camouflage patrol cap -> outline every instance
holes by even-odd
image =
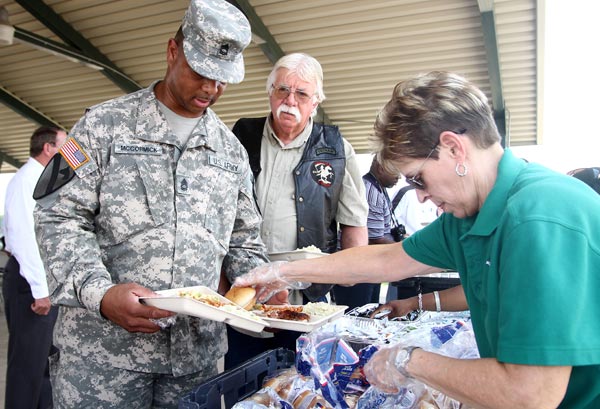
[[[250,24],[242,12],[225,0],[192,0],[185,14],[182,24],[182,30],[184,37],[183,48],[186,59],[191,68],[200,75],[210,79],[228,83],[240,83],[244,77],[244,63],[242,52],[250,43],[251,35]]]

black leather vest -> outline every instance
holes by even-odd
[[[337,244],[337,224],[335,217],[344,177],[346,163],[343,140],[337,126],[324,125],[314,122],[312,131],[300,160],[294,171],[296,208],[297,214],[297,248],[314,245],[324,252],[331,253],[335,252]],[[261,170],[260,161],[261,141],[266,118],[243,118],[237,121],[232,130],[241,142],[248,152],[251,168],[256,179]]]

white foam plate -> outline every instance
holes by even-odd
[[[331,314],[323,316],[311,315],[311,319],[307,322],[286,320],[259,316],[265,321],[266,321],[269,327],[278,329],[295,331],[300,332],[310,332],[333,320],[343,316],[344,312],[348,307],[343,305],[336,305],[334,310]]]
[[[140,301],[148,305],[174,312],[220,322],[224,322],[229,325],[247,330],[253,332],[261,332],[269,323],[252,313],[253,317],[248,317],[247,312],[216,292],[205,286],[195,286],[157,291],[158,297],[141,297]],[[217,307],[186,297],[179,297],[180,291],[192,291],[216,296],[222,302],[239,308],[240,313],[233,311],[227,311]]]
[[[297,249],[298,250],[283,252],[279,252],[269,253],[269,257],[270,261],[291,261],[305,259],[316,258],[329,255],[326,253],[307,250]]]

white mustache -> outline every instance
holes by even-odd
[[[282,104],[278,107],[277,112],[277,117],[281,117],[280,116],[282,112],[289,113],[289,114],[294,115],[295,118],[297,123],[300,123],[301,119],[301,115],[298,108],[296,107],[291,107],[285,104]]]

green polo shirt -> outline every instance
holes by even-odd
[[[445,214],[403,242],[404,248],[411,257],[425,264],[459,271],[469,306],[480,355],[495,358],[501,362],[517,364],[573,366],[567,393],[560,407],[569,408],[600,408],[600,269],[600,196],[577,179],[557,173],[536,164],[527,164],[506,150],[499,165],[496,183],[477,215],[461,219]]]

